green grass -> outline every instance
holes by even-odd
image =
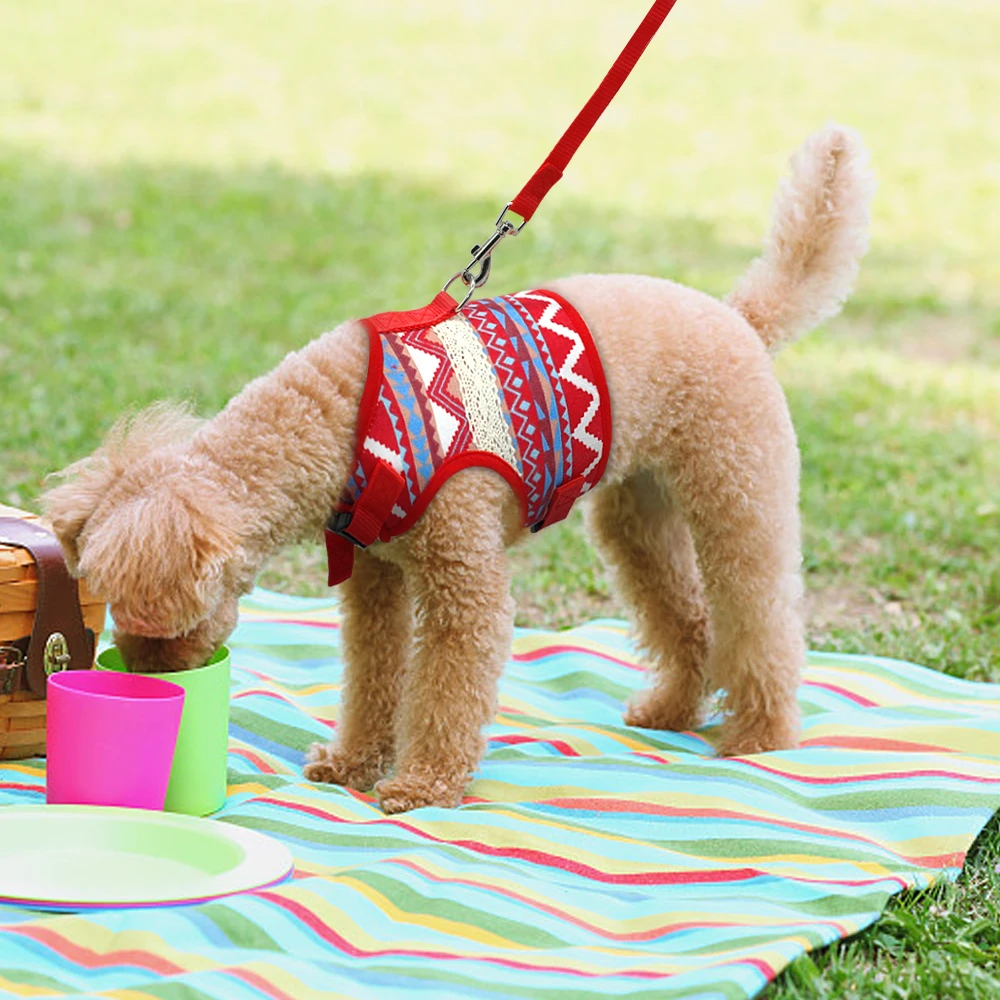
[[[993,1000],[1000,994],[1000,923],[997,919],[1000,894],[1000,825],[996,816],[980,837],[967,862],[966,869],[957,885],[943,882],[923,892],[906,894],[895,899],[885,915],[868,929],[842,945],[799,958],[763,996],[771,1000],[868,1000],[873,997],[903,1000],[922,998]]]
[[[206,414],[290,350],[348,316],[423,304],[456,268],[580,106],[647,5],[641,0],[512,0],[505,4],[218,0],[0,2],[0,500],[33,507],[44,475],[92,449],[119,411],[163,397],[189,398]],[[777,364],[800,435],[811,643],[819,647],[899,655],[963,677],[1000,681],[1000,128],[1000,9],[990,0],[931,5],[892,0],[682,0],[637,71],[525,234],[498,252],[491,293],[581,270],[632,270],[669,276],[721,295],[759,245],[776,177],[800,138],[832,117],[865,133],[879,180],[871,253],[846,314],[783,354]],[[980,841],[961,883],[899,900],[874,928],[843,946],[797,962],[768,997],[1000,997],[998,828]],[[518,598],[522,623],[559,625],[618,610],[574,516],[519,553]],[[322,592],[321,560],[314,549],[298,548],[278,558],[263,582],[297,592]]]

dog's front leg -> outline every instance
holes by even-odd
[[[345,668],[340,717],[336,739],[328,744],[316,743],[310,749],[304,773],[307,780],[344,785],[360,790],[368,790],[387,772],[393,758],[397,709],[404,676],[411,656],[412,632],[412,603],[405,577],[399,567],[379,560],[366,551],[357,551],[353,576],[342,585],[343,626],[342,637]]]
[[[509,652],[515,608],[510,593],[510,577],[496,506],[486,503],[463,505],[457,502],[462,491],[450,490],[449,502],[425,513],[411,571],[417,614],[417,642],[412,666],[406,677],[400,709],[396,773],[375,787],[385,813],[396,813],[427,805],[450,807],[457,805],[486,747],[482,729],[495,718],[497,682]]]

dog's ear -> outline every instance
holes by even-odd
[[[69,570],[74,575],[78,573],[79,561],[78,539],[86,524],[95,511],[117,474],[113,463],[99,453],[72,465],[56,475],[65,481],[47,491],[41,498],[44,516],[62,547]]]
[[[88,521],[110,489],[119,479],[130,464],[158,448],[189,438],[200,423],[187,408],[158,402],[140,413],[121,417],[110,430],[101,446],[91,455],[54,474],[50,479],[61,482],[44,493],[41,499],[44,514],[63,549],[71,572],[78,573],[80,558],[78,540]]]
[[[241,539],[239,513],[214,484],[200,481],[186,468],[164,469],[154,488],[146,488],[118,504],[89,532],[80,568],[94,589],[108,599],[125,630],[131,626],[137,633],[168,638],[185,634],[213,610],[226,592],[226,568],[229,561],[239,556]]]

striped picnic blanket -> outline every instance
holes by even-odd
[[[866,656],[811,654],[801,697],[806,719],[802,749],[737,760],[713,759],[710,728],[701,734],[634,731],[621,723],[621,703],[643,678],[622,623],[601,620],[567,632],[519,631],[487,757],[461,810],[429,809],[386,819],[369,796],[305,783],[300,776],[303,749],[332,730],[338,701],[338,628],[335,604],[258,592],[246,601],[235,637],[229,798],[220,820],[260,830],[287,842],[297,859],[294,878],[274,888],[195,906],[56,915],[0,906],[0,995],[22,997],[98,996],[130,1000],[208,1000],[348,998],[734,998],[751,996],[798,954],[853,933],[873,921],[894,892],[956,876],[973,839],[1000,803],[1000,687],[959,681],[914,665]],[[43,761],[0,765],[0,804],[36,802],[43,798]]]

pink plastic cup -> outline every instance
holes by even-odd
[[[184,700],[184,689],[173,683],[153,677],[85,670],[56,673],[47,678],[47,803],[117,806],[163,810]]]

